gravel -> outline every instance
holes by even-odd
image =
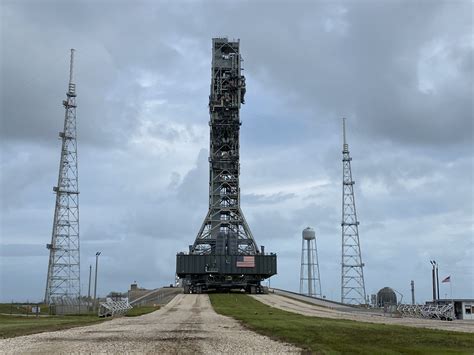
[[[0,340],[0,352],[8,354],[31,353],[59,354],[64,353],[181,353],[202,353],[206,354],[227,353],[251,354],[256,353],[300,353],[301,349],[288,344],[281,343],[246,329],[235,320],[218,314],[213,310],[207,295],[180,294],[164,307],[158,311],[138,317],[123,317],[99,324],[83,327]]]
[[[402,325],[406,326],[424,328],[474,333],[474,322],[466,320],[445,321],[428,319],[412,318],[400,318],[384,317],[383,314],[372,314],[362,311],[359,312],[355,311],[348,312],[310,304],[286,297],[274,294],[268,294],[264,295],[255,295],[254,298],[263,303],[276,308],[308,316],[322,317],[325,318],[354,320],[363,322]]]

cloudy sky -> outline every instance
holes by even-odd
[[[342,138],[341,117],[347,117],[362,249],[368,294],[389,285],[410,299],[410,279],[415,281],[417,302],[431,298],[430,259],[438,260],[441,278],[451,274],[454,297],[474,297],[473,156],[473,7],[470,1],[276,1],[166,1],[132,2],[108,1],[1,1],[0,139],[0,301],[41,299],[44,293],[49,255],[44,244],[50,243],[60,146],[57,134],[62,129],[64,113],[61,105],[67,87],[69,48],[76,48],[76,74],[80,188],[82,288],[87,293],[88,266],[94,262],[95,251],[101,251],[98,293],[103,295],[113,290],[125,291],[135,279],[143,287],[153,288],[174,282],[175,254],[193,242],[207,210],[209,126],[208,107],[212,37],[240,38],[247,85],[246,103],[241,110],[241,176],[242,208],[258,244],[278,254],[279,274],[271,279],[272,286],[298,290],[302,229],[309,225],[316,229],[323,294],[332,299],[340,298]],[[449,286],[442,283],[440,293],[449,297]]]

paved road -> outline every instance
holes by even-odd
[[[352,310],[350,312],[313,305],[283,296],[274,294],[267,294],[265,295],[254,295],[253,297],[259,301],[270,306],[284,310],[309,316],[337,319],[346,319],[364,322],[388,324],[402,325],[406,326],[444,330],[465,332],[474,333],[474,322],[461,320],[451,321],[444,321],[427,319],[411,318],[398,318],[384,317],[383,314],[372,314],[362,311],[359,312]]]
[[[300,349],[286,344],[277,342],[245,329],[235,320],[218,314],[213,310],[207,295],[180,294],[164,307],[158,311],[139,317],[123,317],[95,325],[59,331],[0,340],[0,353],[45,353],[49,354],[66,353],[158,353],[240,353],[299,353]]]

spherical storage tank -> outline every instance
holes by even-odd
[[[397,299],[395,291],[389,287],[385,287],[381,289],[380,289],[377,294],[377,303],[379,307],[383,307],[386,305],[396,305],[397,303]]]
[[[307,240],[311,240],[315,239],[315,230],[310,227],[308,227],[304,229],[302,233],[303,237],[303,239]]]

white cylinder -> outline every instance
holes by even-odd
[[[311,240],[315,239],[315,230],[310,227],[308,227],[304,229],[302,233],[303,239],[307,240]]]

